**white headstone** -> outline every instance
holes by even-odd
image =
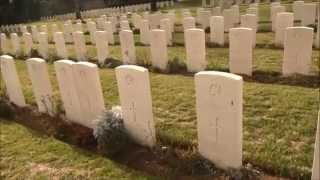
[[[50,115],[54,115],[55,111],[52,89],[49,77],[46,61],[42,59],[38,58],[31,58],[26,61],[27,65],[28,72],[32,83],[32,87],[33,91],[39,111],[40,112],[45,113],[49,113]]]
[[[12,57],[7,55],[2,55],[4,56],[0,56],[0,68],[3,80],[6,88],[6,92],[9,98],[10,102],[11,102],[16,105],[22,107],[26,106],[25,100],[21,87],[20,82],[15,65],[15,63]]]
[[[75,24],[74,27],[74,31],[78,31],[83,32],[83,29],[82,24],[83,23],[79,22]]]
[[[120,37],[120,42],[122,55],[123,63],[126,64],[135,64],[136,62],[136,51],[133,36],[133,32],[130,30],[122,30],[119,35]]]
[[[183,25],[184,31],[188,29],[196,28],[195,22],[195,18],[193,17],[187,17],[183,19]]]
[[[143,43],[145,45],[149,44],[150,29],[148,20],[141,20],[140,29],[140,39],[141,43]]]
[[[237,5],[233,5],[232,7],[231,5],[231,9],[233,12],[233,16],[234,20],[233,21],[235,25],[239,24],[240,22],[240,13],[239,6]]]
[[[102,64],[105,62],[106,58],[108,58],[109,54],[109,52],[107,32],[103,31],[96,31],[95,33],[96,41],[95,39],[97,51],[97,55],[99,63]]]
[[[217,167],[225,169],[232,168],[241,168],[242,164],[242,128],[243,96],[243,81],[241,76],[228,73],[212,71],[204,71],[196,74],[195,77],[196,101],[197,119],[198,141],[198,146],[200,154],[214,163]]]
[[[97,30],[96,27],[96,23],[92,21],[88,21],[90,22],[87,22],[87,27],[90,34],[90,39],[92,44],[95,44],[95,36],[94,35]]]
[[[200,10],[199,19],[200,17],[199,21],[201,25],[202,28],[205,29],[209,27],[210,26],[209,21],[210,23],[211,11],[203,10],[201,12]]]
[[[229,69],[231,73],[244,74],[250,76],[252,75],[252,44],[253,40],[252,35],[252,31],[254,31],[250,28],[232,28],[231,30],[230,28],[229,39]]]
[[[154,14],[150,14],[149,17],[148,21],[149,20],[150,29],[159,29],[160,23],[160,19],[161,21],[162,16],[161,12],[158,12]]]
[[[229,32],[229,29],[234,27],[234,13],[232,9],[225,9],[223,10],[224,24],[224,28],[225,32]]]
[[[75,86],[79,100],[80,107],[81,111],[81,118],[80,120],[81,124],[86,126],[90,128],[94,128],[97,122],[96,119],[100,115],[105,111],[103,95],[101,87],[99,74],[97,65],[87,62],[80,62],[72,65],[73,67],[73,74]]]
[[[39,34],[39,32],[37,26],[33,25],[32,27],[31,25],[31,30],[32,34],[33,42],[39,42],[38,38]]]
[[[40,32],[39,34],[39,38],[38,51],[41,57],[45,59],[47,59],[49,57],[48,52],[49,54],[48,50],[49,52],[48,38],[48,34],[44,32]]]
[[[189,29],[185,31],[185,43],[187,59],[187,67],[189,72],[197,72],[201,71],[205,69],[207,65],[205,47],[205,34],[204,30],[194,28],[196,29]]]
[[[171,23],[169,18],[164,18],[166,19],[161,19],[160,24],[160,29],[164,30],[166,34],[166,41],[168,45],[172,45],[172,34],[171,27]]]
[[[68,23],[65,23],[64,26],[64,34],[65,40],[68,44],[69,43],[73,42],[73,38],[72,35],[73,29],[72,24]]]
[[[289,13],[285,12],[283,13],[278,13],[277,15],[276,22],[275,45],[278,46],[283,46],[284,39],[286,28],[291,27],[293,27],[294,23],[294,18],[293,13]]]
[[[222,16],[222,14],[221,7],[214,7],[212,10],[212,16]]]
[[[61,32],[56,32],[54,35],[55,48],[57,53],[57,55],[60,59],[61,58],[67,59],[68,57],[68,53],[66,47],[64,38],[64,34]]]
[[[11,33],[10,35],[12,47],[12,53],[16,56],[22,55],[21,54],[21,47],[20,43],[21,45],[20,39],[16,33]]]
[[[107,33],[108,39],[108,43],[110,44],[114,44],[115,42],[114,38],[114,34],[112,22],[108,21],[104,23],[104,29]]]
[[[294,15],[294,20],[301,20],[304,12],[304,1],[294,1],[292,5],[292,7]]]
[[[320,111],[318,114],[318,120],[316,134],[315,146],[314,151],[314,155],[312,171],[312,175],[311,180],[319,180],[320,178]]]
[[[153,147],[156,143],[155,127],[153,119],[152,104],[149,75],[148,70],[142,67],[131,65],[124,65],[116,68],[116,75],[121,105],[123,111],[124,123],[125,127],[129,133],[134,139],[138,143],[146,146]]]
[[[241,15],[241,27],[247,28],[251,28],[253,30],[252,33],[253,38],[252,36],[252,39],[253,40],[252,44],[254,48],[256,45],[256,34],[258,26],[258,23],[257,16],[252,14],[247,14],[245,15]]]
[[[86,55],[87,51],[84,37],[83,32],[77,31],[73,33],[74,48],[76,53],[76,56],[78,61],[85,61],[87,60]]]
[[[313,30],[312,28],[302,27],[290,27],[286,29],[284,41],[284,50],[283,65],[282,69],[283,75],[290,75],[296,73],[307,75],[310,75],[311,66],[312,62],[311,55],[312,57],[312,48],[313,34]]]
[[[276,29],[276,18],[278,13],[285,12],[285,7],[283,6],[271,6],[271,10],[270,15],[271,19],[270,17],[272,24],[272,31],[275,31]]]
[[[225,45],[224,44],[224,20],[223,16],[212,16],[210,19],[210,42],[217,44],[221,46]]]
[[[303,8],[304,11],[303,11],[301,19],[301,25],[304,26],[313,25],[315,24],[316,14],[317,4],[315,3],[304,3]]]
[[[320,48],[320,5],[319,4],[318,9],[317,13],[318,11],[318,15],[317,30],[315,39],[314,44],[316,48]]]
[[[130,27],[129,22],[126,20],[124,20],[120,22],[121,31],[122,30],[131,30]]]
[[[22,39],[23,37],[23,40],[25,49],[24,53],[25,52],[24,54],[28,56],[32,55],[31,54],[31,52],[33,44],[32,35],[29,33],[24,33]]]
[[[60,93],[67,119],[72,121],[74,122],[81,123],[81,112],[78,95],[77,96],[77,91],[75,86],[73,74],[73,68],[74,62],[69,60],[59,60],[61,61],[56,61],[54,62],[55,70],[58,82]]]
[[[152,66],[156,67],[162,70],[166,70],[167,69],[168,59],[167,44],[166,35],[166,31],[158,29],[155,29],[151,31],[150,37],[150,41],[151,57]]]
[[[0,39],[1,51],[3,54],[8,54],[10,52],[9,43],[9,42],[5,33],[1,33],[0,35]]]

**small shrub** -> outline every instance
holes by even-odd
[[[6,118],[10,119],[14,117],[14,113],[12,108],[8,102],[4,100],[0,99],[0,118]]]
[[[122,62],[119,60],[112,58],[109,58],[105,59],[104,63],[105,64],[99,65],[103,67],[114,68],[118,66],[122,65]]]
[[[140,30],[138,29],[133,29],[133,34],[140,34]]]
[[[38,53],[37,49],[32,48],[30,53],[30,57],[33,57],[31,58],[36,57],[40,57],[39,52]]]
[[[206,34],[210,33],[210,27],[206,27],[205,29],[205,33],[208,33]]]
[[[103,154],[108,156],[112,156],[116,154],[125,148],[130,143],[130,139],[126,131],[124,126],[121,107],[113,107],[111,111],[106,111],[102,116],[98,118],[98,122],[96,127],[94,129],[94,136],[97,140],[98,144],[98,148]]]
[[[168,69],[169,73],[182,73],[187,72],[187,67],[185,63],[177,58],[172,59],[174,60],[168,62]]]

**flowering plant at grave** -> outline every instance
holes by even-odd
[[[130,140],[129,136],[126,131],[124,125],[122,113],[122,110],[120,106],[114,106],[116,107],[112,107],[112,109],[105,112],[99,117],[97,121],[98,121],[97,125],[94,129],[93,136],[97,139],[99,152],[100,151],[105,155],[110,156],[114,155],[125,148],[130,142]]]

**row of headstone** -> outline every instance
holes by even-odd
[[[284,48],[283,67],[282,69],[283,75],[290,75],[296,73],[310,75],[312,63],[312,55],[313,29],[305,27],[286,27],[281,34]],[[252,54],[255,41],[255,32],[254,25],[246,24],[246,20],[243,20],[243,27],[230,29],[229,38],[229,66],[230,72],[240,74],[252,75]],[[204,70],[207,66],[205,40],[205,33],[203,29],[190,28],[185,31],[186,60],[188,72],[198,72]],[[147,40],[150,45],[151,55],[151,61],[153,66],[165,71],[168,63],[168,53],[167,51],[168,39],[166,30],[155,29],[149,31]],[[136,64],[136,52],[132,30],[122,30],[119,35],[121,48],[122,60],[124,64]],[[95,31],[94,36],[96,44],[98,62],[102,64],[109,57],[108,46],[109,42],[108,37],[108,33],[104,31]],[[76,56],[77,60],[82,61],[87,61],[87,50],[83,32],[77,31],[72,34],[73,38]],[[224,33],[221,25],[223,21],[223,17],[213,16],[211,20],[213,24],[220,24],[220,28],[213,28],[210,39],[214,42],[219,44],[223,44]],[[68,58],[68,53],[62,32],[56,32],[54,38],[57,56],[61,58]],[[47,34],[42,32],[39,35],[39,43],[38,50],[41,57],[47,59],[49,50]],[[13,33],[11,39],[13,52],[21,54],[20,42],[18,36]],[[32,43],[30,34],[24,33],[26,54],[30,53],[32,47]],[[9,49],[6,45],[8,41],[3,33],[0,37],[1,45],[1,49],[4,54],[7,54]],[[255,16],[253,15],[243,15],[241,19],[248,18],[245,16]],[[279,18],[282,14],[278,14]],[[276,34],[276,37],[281,36]],[[288,13],[284,13],[286,16]]]
[[[209,71],[204,71],[195,75],[198,130],[199,148],[199,152],[218,166],[222,168],[241,168],[242,162],[242,77],[228,73]],[[54,65],[60,92],[67,119],[90,128],[96,127],[96,118],[105,110],[103,97],[98,70],[98,67],[94,64],[86,62],[75,63],[69,60],[55,61]],[[123,65],[115,69],[124,123],[125,127],[136,142],[142,145],[152,147],[156,144],[155,125],[153,118],[149,73],[147,69],[133,65]],[[43,59],[33,58],[26,61],[31,81],[39,112],[44,113],[55,114],[52,89],[46,63]],[[20,107],[25,107],[26,105],[13,58],[9,56],[5,55],[0,57],[1,70],[5,83],[10,101]],[[213,116],[216,118],[208,118]],[[212,132],[209,134],[204,132]],[[229,132],[233,132],[231,136]]]
[[[243,119],[242,115],[243,111],[243,81],[241,76],[228,73],[212,71],[203,71],[195,74],[196,105],[198,137],[198,146],[200,154],[211,161],[218,167],[225,169],[232,168],[240,168],[242,164]],[[67,119],[76,123],[92,128],[96,126],[96,119],[105,109],[98,68],[95,64],[84,62],[76,63],[69,60],[59,60],[54,64],[61,96]],[[120,101],[123,113],[125,127],[136,142],[142,145],[152,147],[156,144],[155,125],[153,118],[150,82],[148,70],[142,67],[131,65],[124,65],[116,68],[116,75],[119,93]],[[26,61],[28,70],[32,84],[33,92],[35,96],[39,112],[55,115],[55,107],[53,99],[53,94],[46,63],[43,59],[35,58],[31,58]],[[0,59],[1,74],[4,80],[10,102],[20,107],[27,106],[25,101],[13,58],[4,54]],[[318,124],[315,147],[314,160],[312,174],[312,180],[319,179],[319,154],[320,120]],[[250,36],[248,29],[243,29],[242,30]],[[231,29],[231,33],[237,30]]]

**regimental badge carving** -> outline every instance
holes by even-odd
[[[129,87],[131,85],[134,83],[134,79],[131,75],[127,74],[125,77],[125,81]]]
[[[216,96],[216,95],[220,94],[221,90],[221,86],[218,84],[214,82],[213,81],[209,87],[209,92],[212,96]]]

